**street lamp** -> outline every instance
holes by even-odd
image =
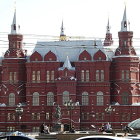
[[[74,103],[71,98],[70,100],[64,103],[64,104],[67,108],[69,112],[70,122],[70,126],[69,124],[70,128],[69,126],[69,131],[71,131],[72,125],[72,111],[75,107],[76,105],[77,107],[77,103]]]
[[[110,120],[111,113],[115,111],[115,108],[112,108],[110,104],[109,107],[105,108],[105,112],[108,113],[109,113],[109,122]]]
[[[22,109],[21,104],[18,104],[15,111],[18,117],[18,125],[19,125],[21,118],[21,117],[23,113],[23,107]],[[19,128],[20,128],[20,127],[19,126]]]

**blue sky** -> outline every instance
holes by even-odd
[[[139,31],[140,24],[139,15],[140,11],[139,4],[139,0],[16,0],[17,18],[19,24],[21,28],[21,33],[26,34],[31,34],[48,35],[59,36],[62,18],[64,22],[65,32],[67,36],[78,36],[95,37],[99,37],[103,38],[105,36],[107,21],[109,16],[112,34],[115,39],[118,35],[118,31],[120,31],[121,21],[122,20],[125,2],[127,6],[127,13],[130,24],[131,30],[134,31],[134,38],[140,38],[140,29]],[[14,4],[15,0],[0,0],[0,32],[10,32],[10,29],[14,13]]]

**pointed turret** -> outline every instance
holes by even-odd
[[[108,21],[106,29],[106,36],[104,42],[104,46],[111,46],[113,44],[112,35],[110,32],[111,26],[110,28],[109,19],[108,17]]]
[[[62,22],[60,35],[60,41],[66,41],[66,35],[64,33],[63,20]]]
[[[125,7],[123,17],[121,24],[121,30],[122,31],[118,32],[119,40],[119,47],[116,49],[115,56],[126,55],[136,55],[136,53],[134,47],[132,45],[133,32],[131,31],[129,31],[129,24],[130,24],[128,20],[127,21],[126,10],[126,5]]]
[[[13,20],[11,27],[11,34],[19,34],[19,31],[20,27],[21,26],[17,25],[16,16],[16,8],[15,10]]]
[[[22,48],[23,35],[21,34],[19,34],[19,25],[17,25],[16,16],[16,11],[15,9],[14,14],[13,21],[11,27],[11,32],[12,33],[8,34],[9,45],[9,49],[8,49],[5,54],[5,58],[25,58],[25,55]]]
[[[121,31],[129,31],[130,22],[127,20],[126,7],[125,5],[125,7],[123,17],[121,24]]]

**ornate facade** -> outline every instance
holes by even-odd
[[[104,123],[110,122],[113,128],[119,129],[128,123],[140,117],[140,80],[139,82],[140,74],[140,61],[132,44],[133,32],[129,30],[129,23],[126,16],[126,9],[125,7],[123,18],[121,24],[121,29],[118,33],[119,40],[119,44],[115,52],[106,46],[113,45],[112,35],[110,32],[110,26],[108,21],[106,36],[103,44],[101,40],[68,40],[64,33],[63,22],[61,28],[60,39],[59,41],[37,42],[32,54],[29,56],[27,55],[28,51],[24,50],[22,45],[23,35],[18,32],[18,27],[16,23],[16,11],[14,16],[11,28],[11,32],[8,36],[9,42],[9,48],[5,53],[1,63],[0,70],[1,71],[0,80],[0,131],[7,131],[17,130],[26,131],[39,131],[40,124],[44,123],[48,124],[52,129],[57,121],[61,122],[64,126],[65,130],[68,130],[70,126],[74,125],[77,130],[87,130],[92,129],[92,125],[94,125],[98,128]],[[55,116],[58,104],[61,109],[61,114],[59,120]],[[64,106],[71,100],[74,104],[71,106]],[[17,111],[18,108],[20,112]]]

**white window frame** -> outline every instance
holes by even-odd
[[[103,92],[99,91],[98,93],[97,91],[96,101],[97,99],[97,106],[103,106],[104,104],[104,96]]]
[[[89,105],[89,96],[88,92],[83,92],[82,95],[82,105],[84,106]]]
[[[39,93],[38,92],[34,92],[33,94],[32,103],[33,106],[39,106]]]

